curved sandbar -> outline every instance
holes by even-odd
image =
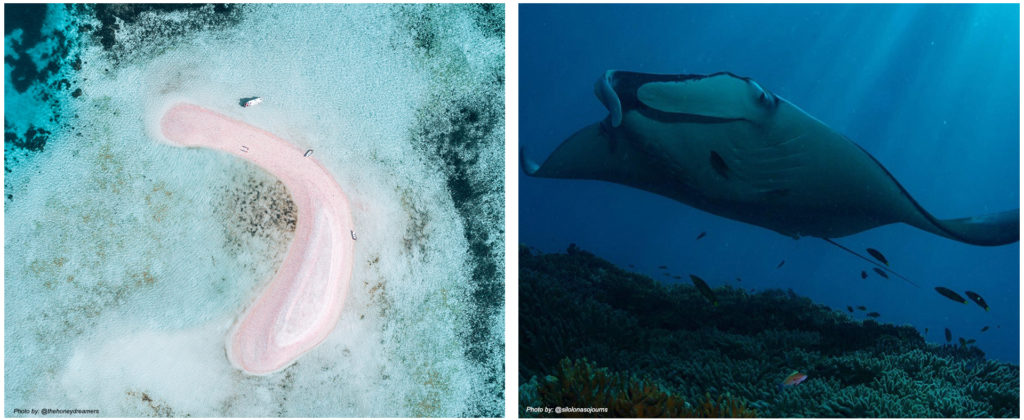
[[[190,147],[206,147],[224,151],[248,160],[274,175],[284,183],[298,210],[295,236],[277,273],[240,320],[236,322],[227,339],[227,355],[233,365],[250,374],[267,374],[283,369],[324,340],[334,328],[339,318],[347,292],[352,269],[354,245],[353,224],[347,198],[330,173],[317,161],[286,141],[258,128],[192,104],[178,104],[169,109],[160,121],[161,132],[170,142]]]

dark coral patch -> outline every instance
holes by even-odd
[[[13,131],[13,129],[8,125],[5,129],[5,142],[11,146],[35,152],[42,151],[46,144],[48,138],[51,133],[44,129],[33,126],[30,126],[25,132],[20,134]]]
[[[473,15],[476,23],[482,30],[494,36],[503,37],[505,33],[504,4],[500,3],[481,3],[474,5],[478,8]]]
[[[9,82],[17,92],[21,93],[26,91],[31,84],[41,79],[45,74],[38,70],[27,50],[35,46],[41,38],[42,24],[47,12],[47,6],[43,4],[5,4],[5,37],[10,37],[15,29],[22,29],[21,42],[11,41],[11,51],[5,51],[4,61],[12,66],[11,75]]]
[[[275,244],[285,247],[293,235],[297,220],[297,208],[283,183],[261,176],[253,176],[249,174],[242,174],[235,177],[227,189],[223,200],[218,207],[220,211],[229,216],[225,228],[228,250],[234,253],[240,253],[250,248],[252,243]]]
[[[88,10],[100,24],[98,29],[86,24],[81,28],[89,31],[91,37],[103,47],[105,51],[112,54],[115,61],[132,54],[146,54],[152,47],[164,44],[194,31],[213,27],[233,24],[239,20],[238,6],[233,4],[197,4],[191,3],[169,4],[115,4],[93,4]],[[147,14],[163,14],[175,12],[192,12],[186,21],[173,20],[157,24],[142,21]],[[137,45],[124,45],[117,40],[116,33],[124,28],[129,28],[141,32],[141,43]]]
[[[47,4],[4,3],[4,8],[5,13],[4,22],[4,30],[5,36],[11,35],[14,30],[19,29],[23,29],[22,44],[29,44],[34,45],[39,39],[41,35],[41,27],[47,11]]]

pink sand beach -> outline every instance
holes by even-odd
[[[352,270],[354,245],[353,222],[347,198],[328,170],[312,157],[304,157],[304,151],[266,131],[192,104],[178,104],[169,109],[163,116],[160,123],[162,133],[170,142],[189,147],[204,147],[224,151],[253,162],[282,181],[291,195],[298,211],[295,235],[281,266],[240,320],[236,322],[227,338],[227,354],[231,364],[248,373],[259,375],[272,373],[283,369],[324,340],[337,324],[347,292]]]

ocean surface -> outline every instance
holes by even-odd
[[[1017,5],[524,5],[520,6],[520,145],[539,163],[576,130],[603,119],[609,114],[594,95],[594,82],[608,69],[656,73],[706,74],[727,71],[753,79],[857,143],[883,164],[922,206],[940,219],[980,215],[1019,208],[1019,26]],[[687,274],[698,274],[713,288],[728,285],[757,290],[786,288],[856,319],[868,319],[865,312],[879,312],[879,322],[913,326],[931,343],[945,343],[944,328],[951,330],[954,345],[959,337],[973,339],[989,358],[1019,364],[1019,243],[995,247],[974,246],[939,237],[900,223],[837,239],[840,244],[864,254],[867,247],[879,250],[888,258],[891,268],[919,284],[919,288],[892,276],[887,280],[871,272],[873,266],[817,238],[792,239],[769,230],[716,216],[651,193],[607,182],[533,178],[520,173],[519,243],[547,252],[564,251],[572,243],[628,270],[644,273],[661,282],[689,282]],[[937,286],[980,293],[992,309],[987,312],[969,300],[967,305],[948,300],[933,289]],[[861,305],[868,310],[848,313],[846,307]]]
[[[4,181],[5,415],[17,415],[12,409],[77,408],[102,417],[188,416],[299,417],[497,416],[503,412],[504,291],[504,8],[498,5],[17,5],[5,6],[5,176]],[[257,166],[218,151],[176,147],[157,141],[150,130],[164,108],[183,100],[229,115],[244,112],[246,121],[314,153],[348,195],[358,236],[351,285],[338,326],[327,340],[279,374],[247,376],[230,366],[223,350],[228,329],[276,270],[294,233],[294,208],[282,184]],[[241,109],[240,98],[262,96],[259,107]]]

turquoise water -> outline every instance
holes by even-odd
[[[5,63],[5,403],[8,408],[76,408],[100,410],[100,416],[329,416],[496,415],[502,413],[503,343],[503,60],[503,9],[499,6],[286,6],[6,6]],[[165,106],[183,99],[250,122],[315,153],[349,196],[358,232],[354,269],[346,307],[333,335],[282,373],[261,377],[246,376],[232,368],[223,353],[226,332],[264,282],[271,278],[292,236],[292,210],[282,185],[257,167],[216,151],[178,148],[155,141],[151,130]],[[264,104],[243,111],[237,100],[258,94]]]

